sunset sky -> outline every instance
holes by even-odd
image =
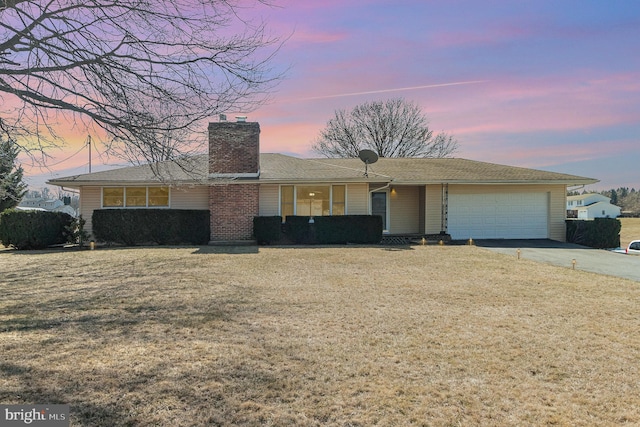
[[[287,39],[274,61],[275,69],[286,69],[285,78],[272,95],[270,103],[245,115],[261,124],[261,151],[285,153],[303,157],[314,156],[309,146],[337,109],[349,109],[366,101],[401,97],[418,103],[425,111],[435,132],[445,131],[457,137],[460,147],[455,157],[569,173],[596,178],[602,182],[587,188],[595,190],[624,186],[640,188],[640,0],[567,0],[499,1],[495,0],[397,1],[332,0],[314,1],[273,1],[279,6],[249,10],[252,16],[264,19],[271,34]],[[87,172],[87,154],[83,151],[69,158],[86,141],[86,135],[69,138],[66,150],[52,152],[51,172],[30,171],[29,185],[35,186],[49,178]],[[94,154],[94,172],[101,160]]]

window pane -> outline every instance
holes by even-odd
[[[109,188],[107,187],[103,189],[103,207],[123,207],[124,195],[124,187],[113,187]]]
[[[345,215],[345,185],[335,185],[331,188],[333,192],[332,197],[333,204],[332,209],[332,215]]]
[[[128,207],[139,206],[146,207],[146,187],[126,187],[126,206]]]
[[[330,204],[329,199],[330,186],[298,186],[296,189],[296,215],[303,216],[316,216],[329,215],[329,208]]]
[[[169,187],[149,187],[148,190],[149,196],[148,205],[156,207],[169,207]]]
[[[290,216],[294,215],[294,206],[293,202],[294,198],[294,186],[281,186],[281,214],[283,221],[286,220],[286,216]]]

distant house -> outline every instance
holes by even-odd
[[[210,211],[211,243],[252,240],[253,216],[281,216],[285,222],[287,216],[380,215],[383,221],[384,233],[390,235],[428,235],[446,233],[453,239],[509,238],[566,240],[566,192],[568,186],[592,184],[598,180],[585,177],[455,158],[381,158],[367,170],[359,158],[323,159],[303,159],[280,154],[259,152],[259,124],[248,122],[219,122],[209,124],[209,153],[174,162],[166,162],[52,179],[49,184],[78,189],[80,196],[80,212],[87,221],[85,229],[91,233],[93,211],[103,209],[198,209]]]
[[[588,193],[590,194],[585,194],[567,197],[567,218],[585,219],[585,220],[597,218],[617,218],[621,213],[621,208],[610,203],[611,199],[603,195],[595,193]]]
[[[75,217],[76,213],[74,209],[69,205],[65,204],[62,200],[56,199],[47,199],[38,197],[36,198],[24,198],[16,208],[20,210],[36,210],[56,212],[63,212]]]

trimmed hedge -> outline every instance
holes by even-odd
[[[618,219],[610,218],[596,218],[593,220],[566,220],[566,238],[567,242],[574,243],[595,248],[616,248],[620,246],[620,236],[621,224]]]
[[[324,216],[315,218],[315,231],[317,244],[344,244],[348,243],[371,244],[376,244],[381,242],[383,229],[382,218],[378,215],[349,215],[345,216]]]
[[[309,216],[287,216],[284,225],[284,231],[286,235],[293,243],[300,244],[310,244],[315,243],[313,236],[310,235],[312,231],[309,222]]]
[[[207,244],[210,238],[210,214],[208,210],[147,209],[102,209],[93,211],[92,222],[93,234],[98,241],[110,243],[119,243],[131,246],[142,244],[155,243],[160,245],[183,244]]]
[[[74,217],[62,212],[34,211],[24,211],[11,209],[3,212],[0,216],[0,242],[6,246],[11,246],[17,249],[42,249],[52,245],[66,243],[68,240],[67,230],[71,225]]]
[[[314,223],[310,224],[308,216],[286,216],[285,233],[294,243],[313,244],[344,244],[348,243],[363,244],[379,244],[382,238],[382,217],[375,215],[347,215],[343,216],[320,216],[314,217]]]
[[[253,218],[253,232],[258,244],[271,244],[280,241],[282,237],[282,216],[257,216]]]

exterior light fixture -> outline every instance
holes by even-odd
[[[312,209],[313,197],[315,196],[315,192],[311,192],[309,193],[310,199],[310,215],[309,224],[313,224],[314,222],[314,220],[312,214]]]

